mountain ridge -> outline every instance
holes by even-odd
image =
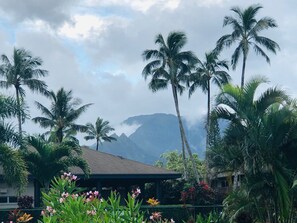
[[[121,123],[124,125],[140,125],[133,133],[128,136],[123,133],[120,136],[113,134],[117,141],[108,142],[104,142],[99,146],[99,150],[105,152],[142,162],[148,164],[153,164],[159,159],[161,154],[168,151],[176,150],[181,151],[181,143],[180,134],[177,117],[173,114],[159,113],[154,114],[133,116],[128,118]],[[203,122],[198,122],[194,125],[188,126],[184,119],[183,123],[188,139],[190,145],[191,145],[193,153],[198,153],[200,158],[204,158],[205,149],[205,131]],[[95,148],[93,144],[92,148]]]

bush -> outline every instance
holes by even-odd
[[[132,194],[128,194],[125,206],[120,205],[121,198],[120,195],[115,192],[111,193],[108,199],[103,199],[97,191],[90,191],[86,193],[81,193],[82,191],[77,188],[75,183],[76,177],[70,174],[65,173],[61,178],[55,178],[52,183],[52,186],[48,193],[42,193],[43,198],[43,202],[46,207],[42,212],[42,221],[39,223],[52,223],[63,222],[80,223],[84,222],[99,223],[120,223],[124,222],[135,223],[141,223],[145,222],[144,212],[140,210],[141,202],[136,199],[141,190],[137,189],[132,191]],[[149,218],[149,222],[160,222],[165,223],[170,221],[162,218],[161,212],[151,212]]]
[[[32,209],[33,207],[33,198],[34,197],[30,196],[24,195],[26,196],[22,196],[18,198],[18,208],[21,209]]]
[[[199,183],[194,185],[185,190],[181,193],[181,199],[184,204],[188,203],[194,205],[207,205],[214,204],[215,202],[215,193],[205,182],[201,182]]]
[[[181,197],[181,192],[186,188],[190,187],[191,184],[186,180],[184,179],[178,179],[176,180],[169,180],[163,181],[161,182],[162,196],[162,204],[166,204],[167,205],[171,204],[173,205],[178,204],[182,204]],[[145,195],[144,197],[146,200],[151,197],[155,196],[156,188],[155,184],[151,183],[147,184],[146,183],[145,191]]]

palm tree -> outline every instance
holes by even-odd
[[[75,123],[82,113],[86,111],[86,109],[92,104],[87,104],[77,107],[81,104],[79,100],[72,97],[72,91],[66,91],[62,88],[56,92],[56,95],[53,91],[49,92],[49,96],[52,101],[50,108],[47,108],[39,102],[35,102],[38,108],[42,113],[45,117],[36,117],[32,119],[35,123],[39,123],[41,127],[46,128],[50,128],[50,131],[46,132],[46,134],[51,134],[51,139],[56,142],[61,143],[64,137],[67,136],[76,134],[77,131],[83,132],[87,130],[87,127],[84,125],[80,125]]]
[[[4,179],[9,185],[13,185],[17,187],[19,194],[23,189],[27,182],[27,174],[26,167],[25,163],[20,154],[19,151],[13,149],[6,144],[9,143],[15,146],[18,142],[18,139],[11,124],[5,122],[5,119],[10,118],[17,114],[17,110],[16,108],[14,99],[0,95],[0,165],[3,170]]]
[[[183,84],[187,83],[188,75],[198,60],[192,51],[181,51],[187,41],[186,33],[180,32],[171,32],[168,36],[166,42],[161,34],[157,34],[155,41],[159,48],[155,50],[145,50],[142,55],[145,60],[152,60],[143,68],[142,74],[146,80],[151,75],[151,80],[149,83],[149,88],[154,92],[162,89],[166,89],[170,84],[171,88],[173,97],[176,111],[178,119],[181,137],[183,158],[184,158],[185,173],[186,173],[185,146],[192,162],[193,167],[197,181],[199,182],[199,177],[190,147],[186,137],[185,132],[183,125],[179,108],[178,94],[182,94],[185,88]]]
[[[262,215],[257,217],[264,221],[268,219],[271,223],[273,217],[275,222],[283,222],[288,218],[291,202],[289,188],[293,181],[291,173],[296,168],[291,165],[292,158],[290,156],[297,141],[296,130],[296,113],[288,106],[289,102],[288,97],[285,92],[276,88],[270,88],[265,91],[256,99],[256,92],[260,84],[267,82],[266,78],[254,78],[242,88],[229,84],[224,86],[216,101],[217,105],[215,111],[217,118],[223,119],[228,121],[229,125],[225,131],[224,140],[224,146],[210,151],[211,164],[223,170],[231,170],[236,172],[241,171],[245,177],[244,183],[248,191],[250,198],[256,203],[257,207],[263,207]]]
[[[35,91],[47,95],[47,86],[44,81],[39,80],[38,78],[43,77],[47,74],[47,71],[39,68],[42,64],[41,58],[32,56],[31,52],[24,49],[18,49],[14,48],[12,60],[11,62],[5,54],[1,56],[2,61],[2,65],[0,67],[0,76],[4,77],[4,80],[0,80],[0,87],[8,89],[8,88],[13,87],[15,88],[17,105],[18,112],[17,117],[18,117],[19,135],[20,139],[22,139],[22,123],[25,119],[25,116],[22,115],[22,111],[21,107],[23,103],[25,95],[25,89],[22,87],[24,86],[28,87],[31,91],[35,92]]]
[[[82,151],[79,145],[74,143],[71,141],[65,141],[59,144],[53,143],[46,143],[43,139],[36,137],[28,137],[27,142],[26,148],[23,152],[23,156],[27,164],[29,171],[41,185],[41,186],[47,190],[49,189],[50,183],[53,178],[68,170],[71,167],[78,167],[83,170],[85,174],[89,174],[89,169],[88,165],[85,160],[81,157]]]
[[[267,63],[270,63],[270,60],[268,56],[261,47],[265,48],[269,51],[274,53],[281,48],[278,44],[272,40],[266,37],[258,35],[260,32],[267,29],[277,27],[275,20],[269,17],[264,17],[258,20],[255,18],[258,12],[263,6],[257,5],[252,5],[247,8],[243,10],[238,7],[230,8],[236,15],[236,17],[228,16],[224,18],[223,26],[230,25],[233,29],[232,33],[222,36],[217,42],[217,50],[221,51],[223,47],[229,47],[236,42],[238,44],[232,56],[231,64],[233,69],[235,69],[238,63],[239,57],[243,54],[243,60],[241,82],[241,86],[243,89],[245,76],[245,70],[247,57],[251,47],[258,54],[262,56],[266,59]]]
[[[101,141],[106,141],[111,142],[112,140],[116,140],[116,138],[109,136],[108,135],[109,132],[114,131],[114,128],[110,127],[108,121],[105,121],[99,117],[98,117],[96,121],[95,126],[91,123],[87,123],[86,125],[88,128],[86,132],[88,135],[84,137],[87,140],[96,139],[96,151],[98,151],[99,143],[103,142]]]
[[[3,170],[3,174],[5,182],[6,182],[10,185],[15,185],[18,190],[19,193],[21,193],[26,185],[27,183],[27,173],[26,166],[25,162],[22,157],[19,150],[15,150],[6,145],[7,144],[0,143],[0,165]]]
[[[219,60],[217,51],[214,50],[205,54],[205,62],[198,61],[198,65],[195,72],[190,75],[189,82],[190,80],[189,98],[197,88],[200,87],[204,93],[207,93],[207,121],[206,128],[207,132],[206,145],[207,147],[209,144],[209,130],[210,126],[211,94],[211,82],[216,85],[220,87],[223,85],[228,83],[231,79],[230,75],[222,69],[229,69],[227,60]]]
[[[15,100],[13,98],[0,95],[0,143],[9,143],[13,145],[18,145],[19,143],[19,138],[17,134],[15,133],[14,128],[11,123],[7,123],[4,119],[11,118],[17,115],[17,108]]]

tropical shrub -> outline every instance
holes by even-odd
[[[109,199],[102,199],[98,191],[82,192],[82,189],[77,188],[75,183],[77,178],[69,173],[64,173],[64,175],[59,178],[55,178],[52,182],[52,186],[48,193],[42,193],[45,208],[42,212],[42,218],[40,223],[47,223],[66,222],[79,223],[83,222],[94,223],[118,223],[122,222],[137,223],[141,223],[145,222],[144,213],[140,210],[141,202],[137,198],[140,193],[140,189],[133,190],[132,194],[128,194],[125,206],[120,205],[121,198],[120,195],[115,192],[111,192]],[[161,213],[155,212],[151,213],[149,222],[169,222],[168,220],[162,218]]]
[[[9,223],[15,223],[13,222],[22,223],[29,222],[34,218],[30,215],[32,214],[23,213],[21,210],[17,209],[13,209],[15,210],[10,211],[8,217]]]
[[[18,208],[23,209],[29,209],[33,208],[33,198],[34,197],[25,195],[18,198]]]
[[[202,181],[202,182],[195,184],[195,185],[188,188],[181,193],[181,200],[184,204],[189,203],[187,204],[198,205],[205,205],[214,204],[215,200],[215,192],[210,188],[208,184]]]
[[[170,180],[162,181],[160,186],[162,189],[162,203],[167,205],[172,204],[181,204],[181,198],[180,196],[182,191],[186,188],[190,187],[191,183],[184,179],[178,179],[174,180]],[[145,185],[145,194],[144,196],[146,200],[155,195],[156,187],[156,185],[152,183],[149,183]]]
[[[206,216],[205,216],[200,213],[196,216],[196,219],[192,219],[194,218],[188,220],[187,223],[206,223],[221,222],[223,223],[220,218],[220,214],[219,214],[215,212],[211,212]]]

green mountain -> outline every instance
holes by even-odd
[[[136,144],[124,134],[120,134],[122,135],[118,136],[115,134],[112,135],[117,139],[116,141],[108,142],[104,142],[100,145],[99,146],[99,150],[108,153],[118,156],[133,160],[139,161],[148,164],[153,164],[158,158],[158,156],[155,156],[144,150]],[[92,148],[96,148],[95,144]]]
[[[105,142],[98,148],[102,151],[134,160],[150,164],[153,164],[160,156],[164,152],[172,150],[181,150],[181,143],[177,117],[171,114],[156,113],[158,114],[146,115],[142,115],[131,117],[126,120],[121,124],[126,125],[139,125],[135,132],[128,137],[124,133],[120,136],[113,135],[117,138],[117,141]],[[187,125],[187,123],[184,119],[184,125],[188,140],[193,152],[198,153],[199,157],[204,158],[205,146],[205,131],[203,121],[192,126]]]

